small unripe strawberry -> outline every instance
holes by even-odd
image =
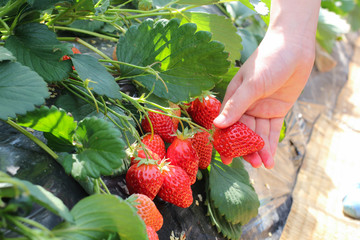
[[[163,218],[161,214],[157,208],[154,202],[147,196],[143,194],[133,194],[125,200],[128,202],[137,209],[138,214],[143,220],[146,225],[152,227],[155,231],[159,231],[161,228],[163,224]]]
[[[240,122],[236,122],[236,123],[229,127],[222,129],[216,128],[213,134],[213,145],[220,155],[226,157],[224,158],[229,159],[246,155],[256,152],[262,149],[264,145],[264,140],[258,135],[244,124]]]

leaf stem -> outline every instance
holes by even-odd
[[[57,158],[58,160],[58,155],[52,150],[44,143],[36,137],[17,124],[11,120],[9,119],[5,122],[7,123],[14,128],[23,134],[34,142],[44,150],[52,157],[56,160]]]
[[[86,30],[75,28],[59,26],[54,26],[52,27],[56,30],[70,31],[82,33],[93,36],[100,38],[106,39],[115,42],[119,41],[118,40],[117,38],[108,36],[103,34],[101,34],[94,32]]]
[[[46,232],[50,236],[54,237],[50,230],[41,224],[37,222],[30,219],[18,216],[14,217],[14,218],[20,221],[33,226],[43,231],[44,232]]]

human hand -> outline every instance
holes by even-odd
[[[214,121],[214,125],[219,128],[224,128],[229,126],[237,121],[241,121],[263,138],[265,142],[264,148],[258,152],[244,156],[244,159],[250,163],[253,167],[260,167],[263,163],[266,168],[272,168],[274,165],[274,158],[284,117],[293,105],[303,89],[311,72],[313,66],[315,54],[315,37],[304,34],[286,34],[280,29],[275,28],[268,30],[263,40],[257,49],[239,70],[229,84],[222,105],[222,109],[220,114]],[[225,161],[229,162],[229,158]]]

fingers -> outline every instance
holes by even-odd
[[[274,158],[278,142],[283,120],[283,118],[267,119],[256,119],[250,116],[244,115],[241,119],[241,121],[254,131],[260,136],[262,137],[265,143],[264,147],[260,151],[242,157],[248,162],[255,168],[259,167],[263,164],[265,168],[270,169],[274,167]]]
[[[223,102],[223,107],[221,112],[219,116],[213,122],[216,127],[221,128],[225,128],[237,122],[244,113],[255,100],[255,96],[256,96],[255,92],[249,84],[245,83],[238,87],[233,92],[233,85],[229,85],[228,90],[229,92]]]
[[[269,140],[271,153],[274,158],[275,155],[279,140],[282,127],[283,126],[284,118],[273,118],[275,119],[270,119],[270,127]]]

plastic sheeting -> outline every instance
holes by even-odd
[[[292,191],[296,182],[297,174],[301,166],[306,150],[306,146],[311,134],[312,126],[320,114],[330,114],[336,102],[337,96],[347,79],[347,66],[352,53],[352,45],[353,35],[348,35],[344,41],[336,43],[333,53],[334,58],[338,61],[338,65],[329,73],[320,73],[314,68],[308,83],[299,99],[286,117],[287,127],[287,133],[285,139],[279,144],[274,169],[270,170],[262,168],[254,169],[245,162],[245,164],[261,203],[258,216],[243,227],[242,239],[279,239],[291,207],[292,201]],[[78,183],[66,174],[61,167],[35,144],[20,133],[0,121],[0,169],[16,177],[41,185],[59,197],[70,208],[78,201],[87,195],[78,184]],[[204,240],[209,239],[224,239],[210,224],[210,220],[206,215],[204,187],[204,181],[198,181],[193,185],[194,203],[190,208],[182,209],[157,199],[155,201],[164,218],[164,227],[158,232],[160,239],[168,239],[172,236],[177,237],[184,236],[188,239]],[[32,212],[29,217],[50,228],[62,221],[57,216],[37,206]],[[112,193],[127,198],[124,176],[113,178],[106,178],[105,181]],[[41,133],[35,132],[38,137],[43,139]],[[110,47],[104,43],[106,47]]]

